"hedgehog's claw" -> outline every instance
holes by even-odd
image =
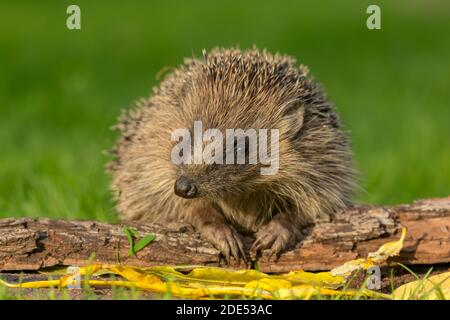
[[[256,234],[256,239],[252,246],[251,250],[252,258],[256,257],[257,253],[264,250],[268,249],[268,253],[267,255],[269,260],[278,259],[279,255],[288,247],[294,243],[295,243],[296,239],[295,233],[288,227],[284,224],[274,219],[260,229]]]
[[[235,229],[230,226],[223,224],[219,225],[221,226],[216,226],[208,228],[204,228],[200,231],[207,240],[212,243],[215,248],[219,250],[225,259],[226,263],[230,264],[232,258],[234,258],[240,265],[241,259],[247,264],[247,259],[242,241],[239,235]]]

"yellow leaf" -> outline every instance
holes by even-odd
[[[402,235],[398,241],[389,242],[383,245],[375,252],[369,253],[367,259],[356,259],[348,262],[331,270],[330,273],[335,276],[342,276],[346,278],[354,271],[359,270],[366,270],[375,265],[385,262],[388,258],[393,256],[398,255],[402,248],[406,233],[406,228],[402,227]]]
[[[444,273],[432,276],[425,279],[417,280],[403,285],[396,289],[393,293],[393,297],[396,299],[420,299],[433,300],[445,298],[446,300],[450,299],[450,272]]]
[[[373,253],[369,253],[368,258],[372,260],[375,264],[383,263],[389,257],[395,256],[398,255],[402,248],[406,233],[406,228],[402,227],[402,233],[401,238],[397,241],[393,242],[389,242],[381,246],[377,251]]]
[[[317,286],[324,286],[330,288],[337,288],[345,284],[346,278],[340,276],[336,276],[328,272],[322,272],[316,273],[301,271],[293,271],[287,274],[279,276],[273,276],[273,278],[279,278],[284,279],[290,281],[294,285],[298,285],[307,284]]]
[[[281,289],[288,289],[292,287],[292,285],[289,281],[281,279],[271,279],[265,278],[267,279],[255,280],[251,281],[246,284],[244,288],[253,288],[260,289],[272,292]]]
[[[302,285],[300,286],[296,286],[289,289],[281,289],[273,295],[279,299],[309,299],[315,296],[351,297],[360,296],[365,297],[376,298],[391,299],[392,296],[368,290],[337,290],[325,288],[317,287],[309,285]]]
[[[263,279],[269,276],[259,271],[253,270],[239,270],[237,271],[229,269],[217,268],[196,268],[191,271],[188,275],[190,277],[196,279],[219,281],[223,283],[236,284],[244,285],[249,281]]]

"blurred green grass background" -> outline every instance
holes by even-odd
[[[356,201],[385,204],[408,202],[418,198],[445,196],[450,195],[450,4],[443,1],[230,1],[166,1],[161,2],[71,1],[35,2],[1,1],[0,6],[0,217],[21,216],[39,216],[117,221],[108,188],[108,177],[103,170],[108,158],[101,153],[112,146],[117,134],[110,130],[122,108],[130,106],[139,97],[146,96],[157,82],[156,75],[162,68],[178,66],[185,56],[200,55],[202,48],[238,45],[242,48],[255,46],[295,56],[299,62],[308,65],[312,73],[325,87],[332,101],[337,105],[347,129],[351,131],[356,162],[362,174],[364,192],[357,196]],[[82,31],[66,30],[66,7],[74,2],[81,7]],[[366,9],[369,4],[380,4],[382,11],[382,30],[367,30],[366,25]]]

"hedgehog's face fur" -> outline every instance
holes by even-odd
[[[241,148],[238,149],[236,143],[232,150],[227,153],[233,153],[235,163],[231,164],[227,164],[225,160],[227,156],[226,143],[225,138],[223,140],[223,163],[182,164],[178,166],[174,186],[174,190],[176,195],[186,198],[209,198],[212,200],[220,198],[224,195],[237,194],[243,192],[248,192],[254,190],[261,181],[261,163],[250,164],[248,160],[249,152],[248,139],[244,150]],[[245,153],[246,162],[243,164],[236,163],[237,155],[239,151]]]
[[[215,164],[205,165],[187,165],[180,168],[178,176],[175,182],[174,188],[175,194],[185,198],[194,198],[199,197],[204,198],[219,199],[221,195],[241,192],[252,187],[251,181],[260,174],[257,165],[237,165],[225,164],[221,165]]]
[[[208,81],[208,73],[203,73],[193,80],[194,84],[185,89],[178,102],[181,121],[189,131],[193,142],[195,134],[193,127],[194,121],[201,121],[202,127],[202,133],[208,129],[218,129],[222,134],[222,147],[223,163],[215,164],[194,164],[191,157],[188,164],[177,165],[174,186],[174,193],[184,198],[204,198],[216,200],[228,195],[249,194],[269,185],[282,177],[288,168],[284,168],[278,172],[278,168],[271,175],[262,175],[261,168],[271,167],[270,163],[263,164],[257,159],[253,165],[249,160],[251,143],[247,136],[244,145],[238,145],[236,139],[230,143],[235,147],[227,149],[226,129],[241,130],[255,129],[256,139],[255,151],[258,155],[258,148],[261,142],[259,138],[259,129],[267,129],[267,154],[271,159],[276,159],[276,165],[289,166],[296,154],[291,152],[281,152],[295,149],[293,138],[300,130],[302,126],[304,108],[295,96],[285,93],[282,88],[274,90],[261,91],[259,95],[248,95],[247,88],[238,86],[242,80],[232,78],[219,80],[212,82]],[[272,153],[272,129],[278,130],[279,138],[276,145],[279,152]],[[245,156],[245,164],[236,164],[237,152],[243,152]],[[234,154],[235,163],[227,165],[225,160],[230,152]],[[190,156],[193,156],[194,145],[192,143],[192,152]],[[209,143],[203,143],[203,149]]]

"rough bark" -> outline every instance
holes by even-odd
[[[62,265],[86,265],[94,252],[96,257],[90,260],[94,263],[116,264],[120,263],[137,266],[166,265],[201,265],[216,266],[220,264],[219,253],[208,243],[202,240],[190,226],[179,224],[161,225],[155,224],[134,226],[142,236],[149,233],[157,234],[155,241],[131,258],[128,254],[129,245],[123,230],[123,226],[91,221],[75,221],[25,218],[17,219],[0,219],[0,271],[37,270],[41,268]],[[389,261],[412,265],[417,264],[437,264],[450,262],[450,197],[446,198],[416,201],[412,204],[387,207],[360,205],[339,214],[328,221],[322,221],[305,231],[307,235],[304,241],[295,248],[283,254],[276,262],[268,260],[264,255],[258,259],[259,269],[264,272],[284,272],[301,269],[313,271],[330,269],[346,261],[360,257],[366,257],[367,253],[375,250],[385,242],[398,240],[402,225],[408,229],[403,249],[399,256]],[[246,238],[247,249],[251,246],[252,238]],[[245,268],[232,262],[231,267]]]

